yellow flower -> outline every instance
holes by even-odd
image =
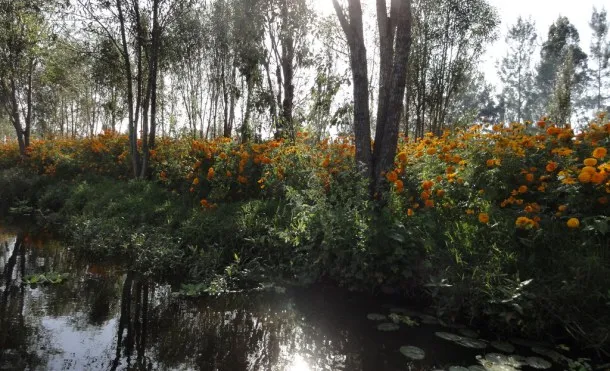
[[[561,212],[565,212],[567,210],[568,206],[566,205],[560,205],[558,208],[559,211]]]
[[[590,166],[586,166],[580,171],[585,172],[586,172],[592,175],[593,174],[597,171],[595,167]]]
[[[592,154],[593,156],[594,157],[598,159],[603,159],[607,154],[607,149],[603,147],[599,147],[595,149]]]
[[[398,154],[398,156],[397,156],[399,161],[404,164],[405,163],[406,163],[408,158],[407,153],[403,151]]]
[[[193,180],[192,184],[194,185],[198,185],[199,183],[200,182],[198,177],[197,177]]]
[[[518,217],[515,223],[516,227],[522,229],[530,229],[536,227],[537,225],[536,221],[526,217]]]
[[[410,207],[407,211],[407,215],[409,216],[413,216],[414,214],[413,208],[412,210]]]
[[[570,228],[574,229],[579,228],[580,224],[580,221],[576,218],[570,218],[567,222],[567,226]]]
[[[591,167],[596,166],[598,162],[597,159],[593,158],[589,158],[585,159],[584,162],[583,162],[585,166],[589,166]]]
[[[489,215],[485,213],[480,213],[478,217],[479,221],[480,222],[484,224],[490,223],[489,222]]]

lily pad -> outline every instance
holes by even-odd
[[[490,343],[492,347],[503,352],[508,353],[513,353],[515,350],[515,346],[507,342],[497,341],[495,341]]]
[[[488,370],[484,367],[479,365],[471,365],[473,366],[469,366],[468,369],[470,371],[486,371]]]
[[[387,318],[385,315],[377,313],[370,313],[367,315],[367,319],[374,321],[383,321],[387,319]]]
[[[400,348],[400,352],[407,357],[414,360],[423,360],[425,357],[425,351],[420,348],[412,346],[403,346]]]
[[[484,349],[487,347],[487,343],[483,341],[475,339],[463,338],[455,342],[458,344],[465,347],[473,349]]]
[[[452,371],[469,371],[469,369],[461,366],[452,366],[447,370]]]
[[[463,337],[459,335],[445,332],[435,332],[435,335],[440,338],[451,341],[458,341],[463,339]]]
[[[459,329],[459,333],[464,336],[470,338],[478,338],[479,336],[479,335],[476,331],[466,328],[462,328],[464,329]]]
[[[541,358],[537,357],[529,357],[526,359],[528,367],[529,366],[538,369],[548,369],[552,367],[551,363]]]
[[[378,330],[387,332],[396,331],[399,329],[399,325],[398,325],[394,323],[388,323],[382,323],[377,326],[377,328]]]
[[[508,358],[506,355],[498,353],[489,353],[484,356],[485,360],[498,364],[508,364]]]
[[[420,324],[416,321],[415,321],[410,317],[406,315],[402,315],[395,313],[391,313],[388,317],[393,322],[397,324],[403,323],[404,324],[410,327],[411,327],[419,325]]]
[[[542,355],[552,360],[557,363],[560,363],[569,360],[565,356],[554,350],[549,349],[541,347],[532,347],[531,350],[535,353]]]

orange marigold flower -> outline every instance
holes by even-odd
[[[603,159],[607,154],[607,149],[603,147],[599,147],[595,149],[592,154],[593,156],[594,157],[598,159]]]
[[[590,183],[591,181],[592,175],[588,172],[583,171],[579,174],[578,179],[579,181],[584,184]]]
[[[432,155],[436,154],[437,150],[435,149],[437,148],[431,147],[427,149],[426,152],[428,155]]]
[[[518,192],[519,193],[523,194],[527,192],[528,191],[528,187],[525,185],[523,185],[519,187]]]
[[[422,188],[425,190],[430,190],[434,184],[432,181],[424,181],[422,184]]]
[[[398,176],[396,172],[395,171],[391,171],[385,175],[388,181],[393,183],[397,181],[398,180]]]
[[[200,181],[198,177],[197,177],[193,180],[192,184],[194,185],[198,185]]]
[[[472,215],[474,214],[474,210],[470,209],[467,209],[466,212],[467,215]]]
[[[604,182],[606,179],[608,175],[604,172],[600,172],[598,173],[594,173],[591,177],[591,183],[598,185]]]
[[[398,160],[402,163],[406,163],[408,158],[407,153],[403,151],[404,152],[400,152],[397,156]]]
[[[480,222],[484,224],[490,223],[489,222],[490,219],[488,214],[486,213],[480,213],[478,217],[479,222]]]
[[[438,189],[436,193],[437,197],[444,197],[445,193],[445,190],[441,189]]]
[[[583,161],[583,162],[585,166],[589,166],[591,167],[596,166],[598,162],[597,159],[593,158],[588,158]]]
[[[407,211],[407,215],[409,216],[413,216],[414,214],[413,208],[412,210],[410,207]]]
[[[549,161],[546,166],[546,171],[549,172],[553,172],[557,169],[558,165],[556,162],[550,161]]]
[[[592,175],[593,174],[597,171],[595,167],[590,166],[586,166],[582,168],[581,172],[586,172]]]
[[[533,182],[534,178],[534,174],[529,173],[527,174],[526,175],[526,180],[529,182]]]
[[[246,177],[240,175],[239,177],[238,175],[238,179],[237,179],[239,183],[243,184],[247,184],[248,180]]]
[[[567,222],[567,226],[570,228],[575,229],[580,227],[580,223],[579,219],[575,218],[570,218]]]
[[[211,166],[208,170],[207,177],[208,180],[212,180],[214,178],[215,174],[214,168],[212,167]]]
[[[537,223],[533,220],[529,218],[525,217],[518,217],[515,223],[516,227],[522,229],[530,229],[536,227]]]
[[[568,206],[566,205],[560,205],[558,208],[559,211],[561,212],[565,212],[568,208]]]
[[[425,207],[428,208],[433,208],[434,206],[434,201],[432,200],[426,200],[425,203]]]
[[[398,193],[402,193],[404,189],[404,185],[403,181],[399,180],[398,180],[394,183],[395,185],[397,194]]]

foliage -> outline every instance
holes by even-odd
[[[486,127],[480,125],[414,141],[403,138],[392,169],[384,176],[391,190],[384,208],[370,200],[367,184],[354,165],[354,146],[350,137],[316,142],[306,133],[298,133],[295,143],[282,140],[243,144],[225,138],[211,141],[163,138],[151,155],[152,180],[123,181],[129,175],[128,138],[108,132],[93,139],[34,141],[22,159],[15,145],[0,146],[3,156],[17,159],[13,162],[1,158],[0,199],[7,208],[25,202],[47,221],[60,225],[75,246],[92,257],[123,257],[137,271],[196,286],[208,294],[235,290],[274,278],[306,283],[328,279],[354,289],[388,289],[406,295],[426,295],[439,316],[449,319],[464,315],[510,331],[538,334],[562,326],[573,336],[595,346],[608,346],[603,341],[610,322],[607,309],[610,268],[607,257],[608,222],[610,125],[605,115],[579,132],[544,121]]]
[[[59,284],[64,282],[68,278],[68,274],[63,273],[51,272],[39,274],[32,274],[24,277],[24,283],[32,285],[41,284],[41,285],[48,284]]]

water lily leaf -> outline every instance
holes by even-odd
[[[479,365],[471,365],[473,366],[469,366],[468,369],[470,371],[486,371],[488,370],[484,367]]]
[[[538,369],[548,369],[552,367],[551,363],[541,358],[537,357],[529,357],[526,359],[528,367],[529,366]]]
[[[420,348],[412,346],[403,346],[400,348],[400,352],[407,357],[414,360],[423,360],[425,357],[425,351]]]
[[[478,338],[479,336],[479,335],[476,331],[466,328],[462,329],[459,329],[459,333],[466,337],[473,338]]]
[[[487,347],[487,343],[483,341],[475,339],[463,338],[459,340],[455,343],[465,347],[475,349],[484,349]]]
[[[394,323],[382,323],[377,326],[377,329],[381,331],[385,331],[388,332],[392,331],[396,331],[399,329],[399,325],[398,325]]]
[[[389,317],[394,323],[398,324],[402,323],[410,327],[416,326],[420,324],[416,321],[412,320],[409,316],[405,315],[401,315],[396,313],[390,313]]]
[[[451,341],[458,341],[463,339],[462,336],[455,334],[444,332],[435,332],[435,335],[440,338]]]
[[[461,366],[452,366],[447,370],[452,371],[469,371],[469,369]]]
[[[387,319],[387,318],[385,315],[377,313],[370,313],[367,315],[367,319],[374,321],[383,321]]]
[[[567,360],[567,357],[566,357],[554,350],[549,349],[541,347],[532,347],[531,350],[535,353],[542,355],[549,358],[555,362],[560,363]]]
[[[508,353],[513,353],[515,350],[515,346],[507,342],[497,341],[495,341],[490,343],[492,347],[503,352]]]
[[[508,364],[508,358],[506,355],[498,353],[487,353],[489,354],[485,354],[485,360],[498,364]]]

